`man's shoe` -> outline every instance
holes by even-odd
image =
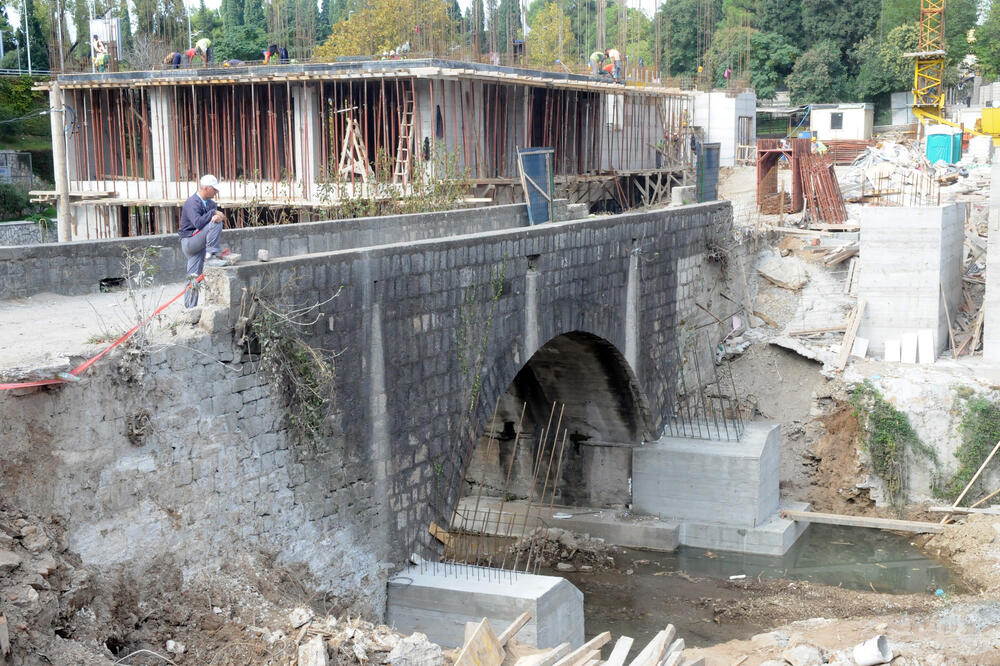
[[[205,265],[209,267],[223,267],[229,264],[217,254],[213,254],[208,256],[206,260]]]

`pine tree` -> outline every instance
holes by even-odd
[[[261,0],[245,0],[243,19],[243,25],[250,27],[254,27],[263,30],[267,30],[267,22]]]
[[[237,26],[243,25],[244,19],[244,7],[243,0],[222,0],[220,10],[223,27],[225,29],[230,29]]]

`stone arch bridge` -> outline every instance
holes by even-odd
[[[576,440],[633,444],[657,438],[673,409],[683,337],[707,316],[694,303],[711,304],[715,267],[706,257],[732,227],[729,202],[647,212],[477,232],[373,247],[287,257],[264,263],[246,263],[210,275],[210,300],[228,313],[227,326],[236,326],[248,292],[285,304],[323,303],[322,316],[305,334],[311,345],[337,351],[335,402],[346,448],[363,441],[383,510],[384,529],[400,555],[433,548],[427,529],[432,520],[445,525],[455,507],[476,441],[490,420],[500,418],[510,429],[514,416],[493,414],[502,396],[528,404],[528,423],[542,425],[552,403],[566,404],[563,425]]]
[[[0,464],[0,493],[13,504],[64,517],[69,545],[90,566],[140,569],[154,557],[171,559],[188,572],[264,551],[281,563],[306,565],[321,584],[357,612],[384,609],[386,573],[413,552],[433,549],[428,524],[446,522],[457,501],[475,444],[498,403],[528,402],[529,419],[539,422],[552,402],[566,403],[565,425],[580,441],[634,443],[657,436],[671,415],[681,358],[697,331],[716,324],[698,305],[723,316],[735,308],[719,295],[740,301],[739,289],[726,286],[718,249],[731,243],[731,204],[723,202],[527,226],[523,205],[468,211],[228,230],[223,241],[247,259],[268,248],[273,260],[208,270],[199,323],[171,326],[133,367],[113,354],[94,367],[83,381],[24,394],[0,393],[0,436],[6,445]],[[304,332],[310,344],[336,352],[334,435],[321,442],[301,443],[290,435],[283,403],[259,368],[233,341],[250,293],[288,304],[324,303],[321,317]],[[123,245],[159,244],[159,276],[182,276],[184,263],[174,236],[41,245],[0,251],[0,299],[27,296],[26,288],[72,294],[97,290],[99,283],[115,276]]]

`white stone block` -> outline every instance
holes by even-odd
[[[884,360],[887,362],[900,362],[901,358],[901,349],[900,340],[892,339],[887,339],[885,342],[885,347]]]
[[[933,344],[932,331],[929,329],[922,329],[917,332],[918,359],[920,364],[933,364],[935,360],[935,356]]]
[[[915,364],[917,361],[917,334],[914,332],[907,332],[903,334],[901,342],[901,363]]]

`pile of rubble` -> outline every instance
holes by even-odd
[[[614,547],[607,544],[603,539],[593,538],[586,534],[578,535],[566,529],[539,527],[510,547],[509,553],[524,563],[530,555],[531,561],[537,560],[540,567],[552,567],[561,572],[580,571],[587,572],[597,570],[614,568],[615,562],[613,557]]]
[[[77,641],[67,638],[67,624],[70,617],[89,602],[93,596],[90,572],[80,567],[80,560],[68,551],[62,525],[55,519],[44,520],[0,507],[0,659],[15,664],[40,663],[44,658],[53,663],[110,664],[107,651],[95,642]]]

